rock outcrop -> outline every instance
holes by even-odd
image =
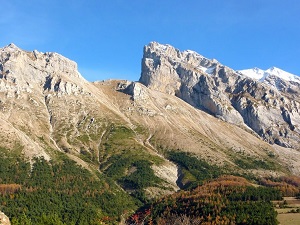
[[[299,141],[300,141],[300,113],[299,83],[295,80],[288,80],[278,76],[272,75],[265,77],[263,81],[249,78],[242,73],[223,65],[217,61],[208,59],[193,51],[188,50],[182,52],[169,45],[164,45],[154,42],[144,47],[144,53],[142,61],[142,73],[139,81],[150,88],[179,97],[193,106],[203,110],[225,121],[250,128],[267,142],[285,147],[300,149]]]
[[[83,93],[84,89],[76,84],[77,82],[86,83],[85,79],[79,74],[76,63],[56,53],[42,53],[35,50],[31,52],[23,51],[14,44],[10,44],[0,50],[0,92],[6,92],[8,97],[12,97],[20,95],[23,92],[31,93],[35,87],[41,87],[41,90],[53,91],[60,95],[73,93],[78,94]]]
[[[0,211],[0,225],[10,225],[11,224],[9,219],[4,213]]]

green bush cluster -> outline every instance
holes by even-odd
[[[218,177],[222,174],[222,169],[217,166],[208,164],[207,162],[192,155],[193,154],[182,152],[171,151],[167,153],[168,160],[172,161],[181,167],[183,177],[181,178],[183,182],[182,183],[183,188],[192,188],[198,185],[203,183],[205,180]]]
[[[98,173],[98,177],[93,176],[89,171],[79,166],[73,161],[63,156],[59,163],[52,161],[48,162],[42,158],[35,158],[31,168],[30,164],[25,162],[20,158],[2,158],[0,166],[1,171],[0,178],[2,184],[18,184],[23,185],[21,189],[12,193],[0,193],[0,209],[12,219],[12,225],[21,224],[70,224],[74,225],[93,224],[97,224],[105,220],[106,223],[113,223],[119,220],[121,215],[126,211],[135,209],[139,203],[125,192],[119,191],[115,184]]]
[[[145,192],[145,188],[150,187],[159,187],[163,188],[163,181],[155,175],[151,167],[154,161],[158,162],[159,160],[152,156],[142,154],[138,155],[138,154],[135,155],[129,152],[125,152],[127,153],[111,156],[105,165],[108,167],[104,170],[104,174],[114,180],[119,184],[126,190],[127,190],[136,198],[143,202],[147,202],[149,199],[146,198]],[[132,172],[129,171],[132,170]]]
[[[160,178],[156,177],[153,171],[150,166],[151,166],[151,162],[144,160],[140,160],[133,163],[132,166],[136,168],[134,172],[127,176],[122,179],[121,181],[124,186],[128,186],[131,188],[140,190],[147,187],[156,186],[161,183],[162,180]]]
[[[240,167],[244,169],[264,169],[269,170],[276,169],[275,167],[275,163],[271,161],[259,159],[255,159],[251,157],[247,157],[245,158],[238,158],[234,160],[234,163]]]

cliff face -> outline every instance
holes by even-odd
[[[1,127],[2,131],[0,135],[3,147],[12,149],[19,145],[23,146],[25,155],[29,157],[40,156],[50,159],[49,152],[47,153],[45,146],[38,143],[37,138],[45,138],[51,148],[59,148],[54,140],[52,135],[58,125],[57,112],[62,119],[67,113],[67,106],[60,105],[58,108],[55,102],[73,96],[87,96],[91,95],[86,86],[88,83],[78,72],[76,63],[56,53],[42,53],[35,50],[31,52],[25,51],[12,44],[0,49],[0,95]]]
[[[37,51],[27,52],[20,49],[13,44],[11,44],[1,49],[0,50],[0,79],[0,92],[6,92],[8,97],[17,96],[22,92],[32,93],[35,89],[44,88],[39,91],[46,90],[60,92],[60,94],[70,94],[72,93],[77,94],[83,92],[82,88],[75,84],[78,82],[86,82],[82,76],[78,72],[76,63],[56,53],[42,53]]]
[[[182,52],[169,45],[163,45],[153,42],[144,47],[144,53],[142,61],[142,71],[140,81],[142,83],[151,89],[157,90],[168,94],[177,96],[193,106],[203,110],[225,121],[241,126],[248,127],[266,141],[272,144],[276,144],[281,146],[299,149],[300,133],[299,125],[300,123],[299,105],[300,100],[299,95],[299,86],[298,78],[292,79],[287,79],[283,76],[276,75],[274,71],[267,76],[262,80],[253,79],[240,72],[225,66],[215,60],[210,60],[190,50]]]

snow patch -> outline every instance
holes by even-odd
[[[290,81],[300,83],[300,78],[297,76],[275,67],[271,67],[270,69],[264,70],[257,68],[248,69],[238,71],[241,73],[245,76],[250,78],[253,79],[257,80],[261,82],[264,82],[267,77],[274,76],[286,81]]]
[[[270,75],[272,75],[280,78],[287,81],[291,81],[295,82],[300,83],[300,78],[297,76],[293,74],[287,72],[275,67],[272,67],[267,70],[264,72]]]
[[[206,68],[208,67],[204,67],[200,66],[198,68],[205,73],[210,74],[208,75],[212,75],[213,74],[216,67],[217,66],[213,66]]]

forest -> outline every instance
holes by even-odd
[[[60,162],[47,161],[42,158],[35,158],[31,169],[31,165],[20,158],[2,158],[0,166],[1,173],[0,182],[0,209],[11,219],[12,225],[48,224],[63,225],[74,225],[111,223],[116,223],[120,220],[120,216],[127,211],[133,210],[141,203],[137,200],[126,193],[118,191],[113,181],[103,177],[101,174],[93,175],[88,171],[77,165],[74,161],[62,156]]]
[[[0,172],[0,209],[11,219],[12,225],[53,225],[118,224],[127,218],[127,224],[155,224],[159,225],[189,222],[195,224],[277,224],[276,213],[271,201],[281,200],[283,196],[299,196],[300,178],[295,176],[257,178],[251,181],[245,177],[230,175],[216,165],[210,165],[205,161],[190,154],[173,151],[169,151],[166,157],[178,165],[181,171],[181,175],[179,180],[182,190],[170,195],[157,199],[150,199],[145,196],[145,191],[147,187],[163,186],[163,180],[156,177],[151,167],[152,163],[143,156],[138,156],[128,159],[127,154],[111,156],[111,164],[102,168],[102,173],[95,171],[91,172],[80,166],[63,154],[58,154],[55,160],[47,161],[43,158],[34,158],[32,162],[27,162],[20,156],[1,156]],[[126,175],[123,171],[132,170]],[[123,191],[127,189],[132,191]]]
[[[127,224],[157,224],[161,225],[174,223],[177,219],[177,223],[182,224],[184,219],[187,224],[203,224],[207,225],[234,224],[240,225],[244,224],[255,225],[253,224],[270,225],[278,224],[276,218],[277,214],[270,200],[281,200],[282,196],[281,192],[273,188],[263,187],[254,187],[244,178],[232,176],[222,176],[218,178],[199,186],[191,191],[181,191],[172,195],[163,198],[147,206],[142,208],[134,214],[127,220]]]

